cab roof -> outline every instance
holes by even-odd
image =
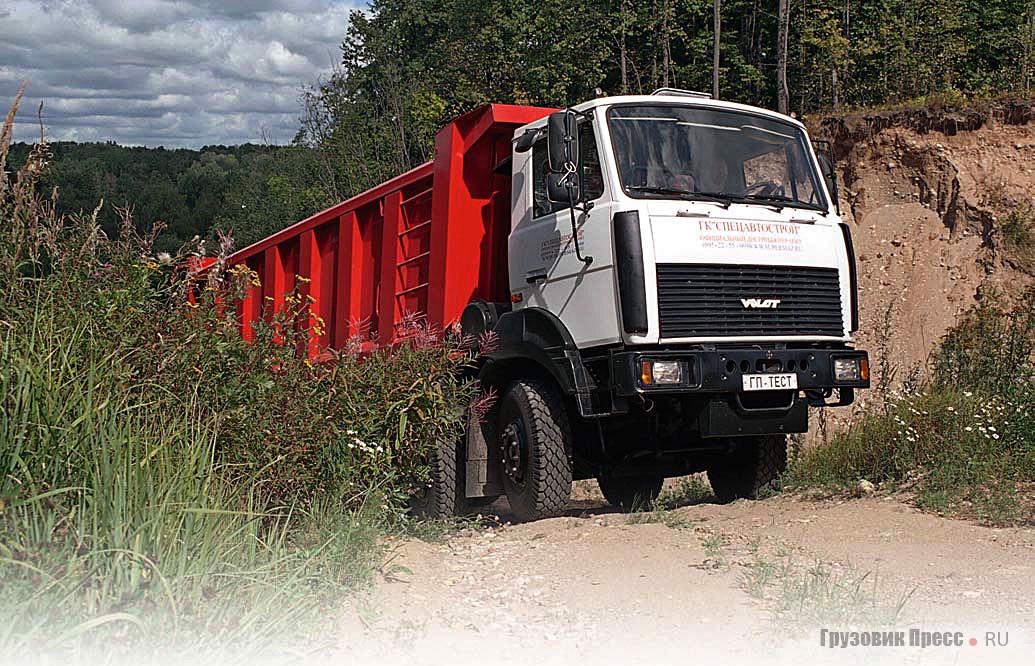
[[[722,100],[716,100],[698,93],[679,92],[660,92],[649,95],[624,95],[608,97],[599,97],[570,107],[578,112],[587,112],[601,108],[606,109],[613,106],[631,104],[649,105],[654,104],[679,105],[693,108],[718,109],[763,116],[791,124],[805,131],[805,126],[797,119],[765,108]],[[538,127],[545,124],[545,118],[540,118],[524,127]]]

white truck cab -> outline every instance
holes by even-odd
[[[574,108],[579,115],[579,174],[583,181],[582,210],[577,210],[576,225],[580,254],[594,258],[586,264],[576,256],[567,204],[549,201],[546,180],[550,171],[544,119],[518,130],[516,137],[530,131],[542,134],[529,151],[515,154],[510,245],[510,285],[521,298],[513,307],[544,307],[564,321],[579,348],[622,342],[632,344],[777,341],[850,341],[852,322],[851,270],[838,215],[803,124],[774,112],[738,104],[688,96],[660,95],[601,98]],[[794,268],[821,270],[840,289],[820,303],[816,293],[769,283],[735,285],[719,280],[722,269],[708,271],[715,283],[707,286],[717,311],[692,314],[676,302],[693,275],[704,270],[698,267],[768,267],[790,279]],[[643,266],[646,323],[622,327],[618,262],[611,221],[618,212],[637,214]]]
[[[718,498],[754,497],[775,485],[786,464],[786,435],[808,429],[807,406],[851,404],[855,389],[869,386],[868,355],[851,347],[851,335],[858,327],[855,265],[850,232],[837,213],[835,180],[829,159],[819,158],[802,123],[772,111],[678,91],[660,91],[654,95],[604,97],[559,112],[516,130],[513,144],[509,262],[510,304],[471,304],[463,319],[496,331],[500,347],[487,358],[479,376],[501,396],[490,429],[468,436],[467,497],[485,497],[505,491],[516,514],[523,519],[551,515],[564,508],[571,479],[595,477],[610,502],[623,507],[656,497],[664,477],[706,470]],[[501,465],[470,463],[499,456]]]

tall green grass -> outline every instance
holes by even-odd
[[[117,656],[192,654],[239,664],[257,655],[278,656],[286,645],[319,641],[321,620],[333,616],[345,593],[368,582],[382,562],[381,535],[401,518],[408,491],[426,472],[426,443],[459,434],[471,387],[456,378],[468,355],[415,322],[410,344],[364,357],[344,351],[323,365],[298,354],[314,323],[307,300],[292,292],[287,307],[256,327],[254,343],[242,341],[231,303],[256,277],[244,270],[200,276],[184,269],[194,249],[164,263],[152,254],[149,236],[138,234],[127,215],[119,237],[106,238],[90,213],[64,219],[53,214],[52,194],[36,191],[47,161],[46,145],[38,146],[18,175],[4,173],[13,109],[0,139],[0,659],[91,663]]]
[[[791,486],[823,486],[835,489],[851,488],[862,479],[914,491],[918,505],[931,510],[964,515],[992,524],[1035,524],[1035,373],[1035,289],[1029,288],[1013,307],[1000,306],[991,297],[978,305],[944,336],[931,361],[931,378],[925,382],[910,382],[889,394],[884,405],[835,435],[830,442],[802,453],[792,465],[787,480]]]

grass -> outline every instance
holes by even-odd
[[[720,535],[714,534],[710,534],[702,540],[702,545],[705,549],[706,553],[711,557],[717,557],[723,554],[723,550],[728,544],[727,540]]]
[[[213,272],[204,278],[185,269],[197,248],[188,248],[166,265],[151,250],[155,231],[140,233],[127,215],[117,238],[100,232],[95,214],[56,217],[49,193],[35,190],[49,160],[46,144],[38,145],[16,176],[5,171],[17,100],[0,135],[0,350],[0,661],[101,662],[116,659],[155,661],[186,653],[199,660],[245,663],[260,657],[276,660],[323,645],[344,595],[368,585],[383,569],[384,535],[402,530],[438,530],[410,522],[404,511],[408,492],[426,473],[426,443],[457,435],[470,387],[454,379],[469,355],[427,329],[415,327],[411,344],[373,355],[338,353],[331,364],[315,364],[297,352],[324,323],[309,315],[312,303],[296,290],[285,295],[286,305],[256,325],[252,342],[242,341],[235,312],[224,306],[257,283],[251,271]]]
[[[1030,272],[1035,270],[1035,211],[1030,203],[1024,202],[1011,209],[1000,227],[1000,231],[1006,251],[1011,258],[1015,260],[1020,267]]]
[[[735,564],[742,569],[738,581],[740,588],[753,598],[763,603],[771,611],[773,621],[783,629],[792,628],[811,629],[818,625],[837,626],[891,626],[897,621],[913,593],[895,594],[881,584],[875,572],[861,572],[854,568],[817,561],[805,563],[783,544],[763,549],[762,535],[757,535],[746,543],[744,549],[736,548],[735,552],[750,556],[750,561],[730,561],[730,541],[720,534],[708,533],[700,539],[706,555],[705,564],[710,563],[713,568],[727,568]]]
[[[685,513],[674,510],[654,509],[649,510],[629,512],[626,517],[626,524],[632,525],[637,524],[661,524],[672,529],[691,529],[694,525],[694,521],[688,517]]]
[[[681,478],[676,487],[664,490],[654,502],[641,506],[636,506],[626,517],[626,524],[662,524],[673,529],[690,529],[695,523],[685,514],[677,509],[702,503],[714,497],[710,487],[700,474]]]
[[[675,488],[664,490],[653,504],[655,508],[669,510],[703,503],[714,498],[714,494],[702,475],[699,474],[681,478]]]
[[[775,560],[756,558],[745,570],[740,579],[741,588],[753,597],[768,605],[776,622],[782,625],[805,627],[826,626],[857,626],[878,627],[895,625],[913,592],[895,595],[883,589],[876,574],[872,572],[860,572],[851,568],[839,569],[820,561],[806,566],[797,565],[788,555]]]
[[[433,544],[444,543],[453,537],[474,530],[491,530],[501,525],[500,519],[493,515],[479,515],[472,516],[459,516],[448,519],[428,520],[410,515],[400,516],[395,522],[391,531],[394,536],[401,538],[414,539]]]
[[[991,525],[1035,524],[1035,508],[1025,492],[1035,480],[1035,344],[1035,290],[1030,290],[1016,308],[999,307],[989,298],[946,334],[932,360],[932,380],[898,392],[889,389],[886,403],[822,445],[795,456],[785,480],[789,487],[818,487],[834,491],[847,491],[864,479],[914,493],[917,505],[925,509],[969,517]]]

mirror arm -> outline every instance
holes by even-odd
[[[542,128],[532,129],[527,130],[516,140],[514,150],[515,152],[522,153],[526,152],[532,148],[535,141],[542,135],[546,133],[546,127]]]
[[[570,203],[569,208],[571,227],[572,239],[577,259],[582,262],[587,266],[591,264],[593,260],[593,256],[583,256],[581,250],[578,239],[575,213],[576,207]]]
[[[577,170],[574,159],[577,157],[570,154],[570,150],[571,146],[569,141],[568,147],[569,149],[568,160],[565,165],[565,187],[567,191],[567,195],[571,227],[572,240],[577,259],[587,265],[591,264],[593,260],[593,256],[582,256],[577,234],[578,233],[575,213],[576,209],[575,198]],[[581,186],[579,190],[581,193]]]

